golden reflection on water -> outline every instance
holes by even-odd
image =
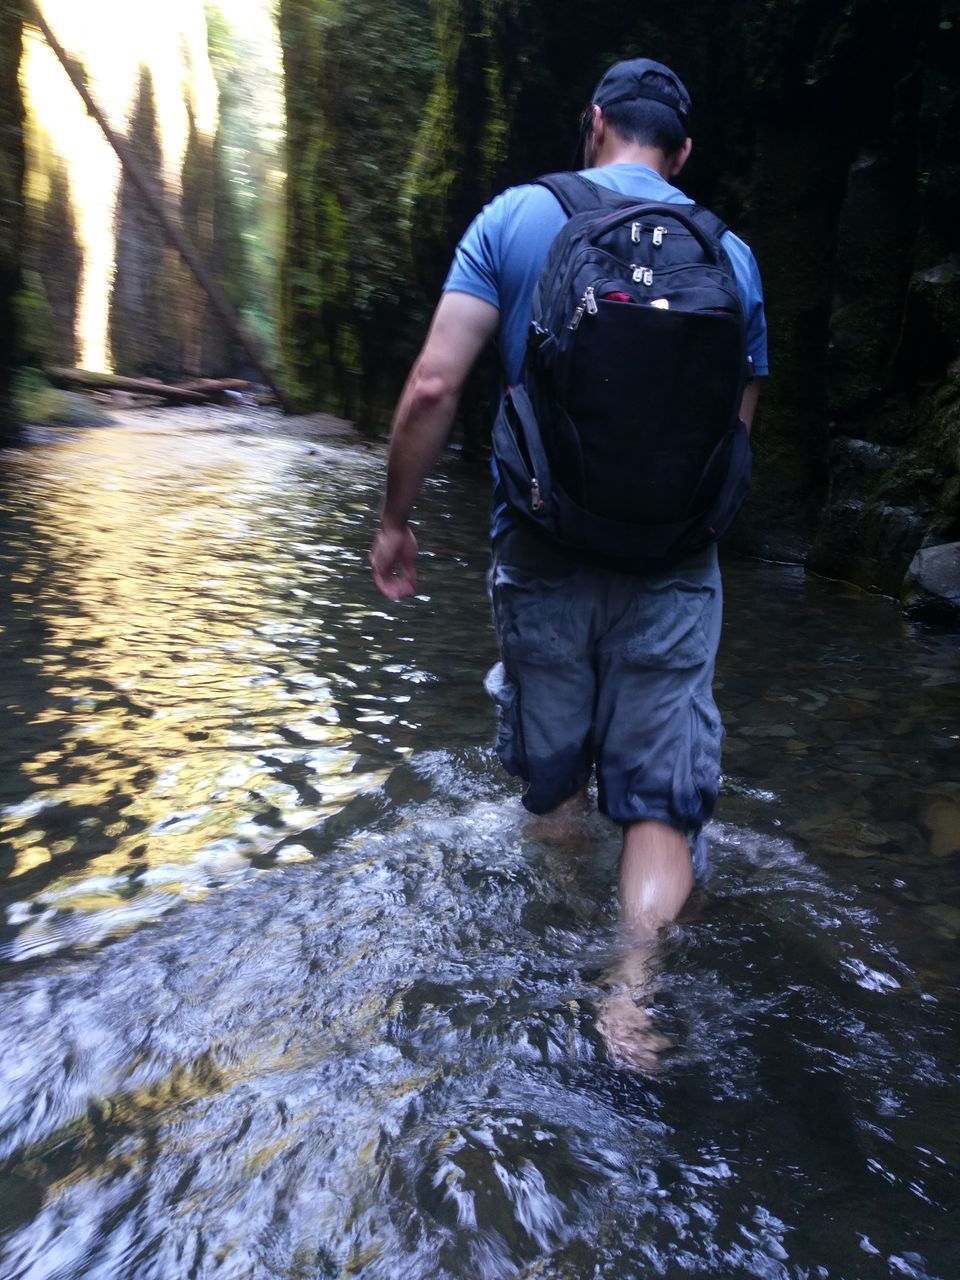
[[[34,748],[20,766],[36,792],[2,812],[17,878],[62,860],[81,864],[46,882],[39,901],[77,910],[127,904],[133,893],[197,894],[211,878],[241,869],[292,834],[308,828],[381,779],[381,773],[359,770],[351,732],[341,725],[332,679],[314,666],[319,615],[363,612],[337,597],[336,559],[308,555],[296,532],[299,514],[276,501],[294,453],[279,446],[242,450],[213,438],[189,444],[193,471],[185,470],[176,438],[159,431],[106,433],[47,459],[33,517],[44,546],[11,590],[14,608],[36,620],[40,639],[27,660],[42,691],[35,705],[16,708]],[[287,861],[310,856],[294,844],[284,852]]]

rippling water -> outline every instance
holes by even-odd
[[[955,1277],[960,1271],[954,1224],[960,1156],[957,1047],[960,1018],[960,654],[956,638],[906,624],[892,604],[780,567],[732,563],[718,695],[729,729],[711,877],[665,942],[655,1018],[673,1045],[656,1077],[615,1070],[596,1031],[596,1002],[616,943],[612,906],[617,834],[594,814],[549,839],[529,823],[490,753],[491,719],[479,679],[494,654],[483,587],[486,483],[457,471],[431,485],[422,512],[422,598],[389,607],[369,587],[364,560],[383,459],[376,449],[199,426],[164,413],[138,429],[100,430],[5,456],[0,484],[0,834],[0,981],[5,1051],[0,1062],[0,1277],[275,1280],[554,1277]]]

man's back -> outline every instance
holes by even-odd
[[[516,386],[522,378],[534,290],[551,246],[567,218],[557,199],[544,185],[530,184],[507,189],[479,213],[458,245],[443,292],[467,294],[495,306],[499,313],[499,348],[505,386]],[[746,351],[756,377],[767,375],[766,329],[759,271],[750,248],[730,230],[720,240],[734,269],[746,321]],[[589,181],[631,197],[663,203],[692,204],[692,199],[644,163],[613,163],[580,171]],[[495,462],[492,510],[492,535],[497,536],[513,524]]]
[[[500,312],[500,353],[507,385],[519,383],[522,372],[534,289],[551,245],[566,219],[556,198],[543,186],[532,184],[507,189],[478,215],[459,244],[443,292],[463,292],[493,304]],[[721,240],[735,271],[747,321],[747,350],[752,359],[756,376],[767,375],[766,336],[759,272],[752,253],[740,238],[728,231]],[[645,164],[619,163],[580,171],[593,182],[628,196],[665,203],[691,204],[690,198]]]

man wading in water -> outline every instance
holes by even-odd
[[[588,778],[595,767],[600,809],[624,829],[619,881],[620,915],[633,942],[612,976],[615,991],[601,1009],[599,1025],[615,1062],[653,1068],[661,1041],[636,1001],[648,981],[657,930],[680,913],[706,857],[700,830],[712,811],[719,787],[721,725],[711,691],[723,598],[715,545],[705,536],[655,569],[611,564],[611,557],[543,535],[512,494],[504,462],[495,469],[490,586],[502,657],[485,682],[499,709],[498,755],[508,771],[528,782],[522,803],[535,814],[557,813],[583,804]],[[421,485],[444,448],[466,378],[486,342],[498,333],[505,382],[519,406],[535,289],[551,245],[568,220],[559,196],[543,184],[508,189],[481,211],[460,242],[425,342],[395,411],[381,521],[370,556],[374,581],[381,594],[395,600],[416,592],[416,540],[407,522]],[[683,223],[693,202],[673,185],[692,149],[686,126],[691,100],[679,79],[663,65],[639,58],[612,66],[600,82],[583,121],[583,175],[597,187],[594,220],[620,204],[654,202],[663,208],[650,220],[637,212],[619,233],[629,265],[625,285],[587,287],[563,332],[616,333],[625,312],[655,328],[601,381],[616,382],[679,322],[686,306],[659,281],[673,247],[703,239]],[[759,273],[752,252],[713,218],[714,259],[726,275],[732,306],[705,304],[698,311],[734,314],[739,366],[745,341],[751,380],[736,369],[730,411],[750,427],[760,378],[767,374],[766,333]],[[646,481],[653,505],[677,469],[672,458],[659,473],[645,463],[635,467],[626,455],[609,476],[612,488],[629,481],[632,498]],[[629,406],[646,403],[648,386],[669,407],[702,382],[699,363],[691,376],[675,375],[666,392],[658,387],[660,366],[653,368]],[[551,512],[551,497],[532,475],[526,497],[534,514]],[[637,450],[645,426],[617,438],[616,448]],[[654,268],[630,262],[631,241],[648,253]],[[708,319],[710,334],[730,328]],[[594,346],[601,364],[606,339]]]

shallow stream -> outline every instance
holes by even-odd
[[[495,655],[484,590],[486,482],[458,466],[431,483],[421,511],[422,597],[395,607],[375,597],[364,566],[383,453],[348,441],[314,442],[255,426],[225,428],[165,412],[136,424],[47,440],[3,458],[0,511],[0,1280],[321,1280],[476,1280],[667,1276],[956,1280],[960,1178],[960,645],[956,637],[906,623],[892,603],[779,566],[730,562],[718,696],[727,724],[724,792],[711,835],[713,871],[664,945],[654,1016],[672,1045],[654,1077],[614,1068],[595,1027],[604,974],[617,947],[612,904],[618,833],[594,814],[549,839],[530,825],[491,753],[492,715],[479,681]]]

